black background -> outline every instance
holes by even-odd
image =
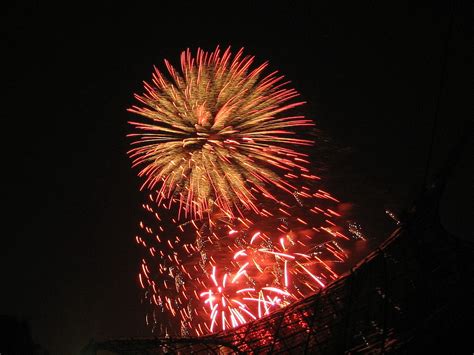
[[[241,1],[215,4],[198,2],[105,3],[86,6],[81,2],[59,5],[29,1],[7,4],[2,16],[3,77],[2,132],[4,232],[2,236],[0,273],[1,291],[0,313],[23,317],[30,322],[34,339],[53,354],[75,354],[92,338],[147,335],[136,276],[142,252],[134,242],[142,199],[139,180],[126,155],[129,146],[127,121],[134,117],[125,110],[134,103],[133,92],[141,92],[142,80],[150,80],[153,64],[162,67],[164,57],[177,65],[180,52],[186,48],[212,50],[218,44],[255,55],[257,64],[269,59],[271,68],[284,74],[307,102],[305,114],[314,119],[322,133],[320,145],[326,147],[321,157],[328,166],[327,183],[334,195],[353,204],[355,213],[370,240],[382,240],[394,226],[384,210],[400,211],[409,206],[422,190],[431,139],[434,143],[429,176],[438,169],[472,117],[469,101],[471,97],[471,12],[468,2],[441,2],[424,7],[398,2],[322,2],[315,4]],[[443,223],[453,234],[463,237],[469,236],[468,216],[472,211],[471,179],[467,173],[472,145],[465,150],[441,206]],[[435,134],[431,132],[437,114]]]

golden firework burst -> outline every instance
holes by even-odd
[[[296,99],[300,95],[293,89],[288,87],[288,82],[276,72],[262,75],[269,63],[264,63],[252,69],[254,57],[244,56],[242,48],[234,57],[229,48],[222,53],[218,47],[211,53],[198,49],[194,58],[189,49],[181,53],[181,71],[176,70],[166,59],[165,64],[170,76],[166,77],[155,67],[152,84],[145,83],[145,94],[134,96],[144,105],[131,107],[130,111],[146,117],[146,122],[130,122],[134,127],[134,147],[129,152],[135,166],[142,166],[139,175],[145,178],[144,187],[159,190],[158,203],[167,202],[179,204],[179,214],[195,218],[204,218],[205,212],[217,207],[231,217],[243,208],[259,212],[256,194],[275,199],[268,186],[275,186],[290,193],[294,190],[292,184],[284,178],[285,174],[306,174],[304,154],[293,149],[295,145],[310,145],[312,141],[294,138],[294,128],[314,124],[303,116],[287,114],[294,108],[305,103]]]

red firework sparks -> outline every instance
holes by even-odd
[[[171,211],[159,214],[148,204],[143,205],[150,217],[147,223],[141,223],[142,237],[137,237],[137,242],[149,250],[148,261],[142,264],[139,280],[146,292],[146,298],[152,305],[153,318],[159,318],[159,312],[168,313],[177,320],[185,334],[191,329],[198,335],[234,327],[269,314],[272,310],[277,309],[317,291],[336,279],[348,257],[346,250],[351,241],[338,224],[343,220],[338,211],[338,200],[325,191],[316,190],[312,193],[300,194],[291,200],[284,203],[288,207],[282,208],[280,203],[266,204],[266,217],[259,216],[231,219],[224,215],[214,215],[209,221],[193,220],[183,223],[178,222]],[[171,321],[165,326],[168,330],[177,326]],[[149,273],[150,268],[159,271]],[[150,196],[150,204],[155,198]]]

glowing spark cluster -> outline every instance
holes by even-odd
[[[311,144],[309,140],[296,138],[296,129],[313,125],[309,119],[287,112],[303,103],[295,100],[298,95],[275,71],[265,75],[266,63],[252,69],[254,57],[244,56],[242,49],[233,57],[229,49],[221,53],[219,48],[210,53],[198,50],[195,59],[188,50],[182,53],[180,72],[167,61],[168,79],[156,68],[152,84],[145,84],[146,94],[135,96],[143,105],[129,110],[145,117],[146,122],[131,122],[135,131],[132,135],[135,146],[129,153],[135,165],[141,167],[140,173],[149,192],[143,207],[146,212],[135,241],[146,250],[137,279],[144,292],[144,300],[151,307],[146,319],[161,334],[199,335],[233,328],[259,318],[323,288],[345,270],[343,264],[348,258],[347,248],[355,238],[352,230],[346,235],[343,212],[339,200],[323,189],[321,179],[308,170],[308,156],[294,147]]]
[[[136,132],[131,134],[137,146],[129,152],[135,164],[142,166],[140,175],[146,177],[144,185],[151,189],[156,188],[160,191],[159,202],[178,202],[180,213],[184,212],[186,217],[203,218],[205,212],[215,205],[230,215],[241,206],[248,210],[260,211],[257,205],[257,194],[272,199],[268,186],[275,186],[289,192],[294,190],[293,185],[282,179],[276,171],[294,175],[307,174],[307,169],[303,166],[306,156],[290,148],[295,145],[309,145],[311,141],[295,138],[295,127],[311,126],[312,122],[299,115],[291,115],[286,112],[304,103],[294,99],[299,95],[295,90],[287,87],[288,82],[275,72],[263,76],[267,63],[252,69],[254,57],[244,56],[242,49],[233,57],[229,48],[222,54],[218,47],[214,52],[208,53],[198,49],[195,59],[189,50],[181,54],[181,72],[165,61],[169,79],[156,68],[151,84],[145,83],[146,94],[135,96],[144,106],[134,106],[128,110],[145,117],[148,122],[131,122]]]

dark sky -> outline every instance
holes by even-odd
[[[155,2],[155,6],[133,2],[72,6],[66,1],[62,7],[25,2],[9,4],[1,19],[3,86],[5,90],[2,107],[4,199],[5,214],[0,258],[1,291],[0,313],[23,317],[30,320],[34,339],[54,355],[74,354],[92,338],[147,335],[136,276],[142,250],[133,242],[141,212],[140,182],[126,155],[129,146],[127,121],[133,116],[125,111],[134,102],[132,93],[141,91],[142,81],[150,79],[153,65],[162,66],[163,57],[176,63],[180,52],[185,48],[213,50],[217,44],[237,49],[243,46],[259,63],[269,59],[271,68],[283,73],[308,102],[306,116],[313,118],[322,132],[321,157],[328,166],[328,185],[337,196],[354,204],[357,216],[367,235],[374,240],[381,240],[394,226],[384,212],[388,208],[397,212],[408,206],[421,192],[436,110],[438,115],[430,173],[440,166],[450,148],[458,141],[468,119],[472,119],[470,78],[472,74],[471,37],[471,9],[467,1],[455,3],[451,36],[446,48],[451,9],[448,2],[424,8],[398,2],[323,2],[311,5],[296,4],[256,6],[254,1],[229,2],[218,5]],[[459,236],[468,236],[469,193],[468,156],[465,152],[449,186],[442,206],[443,220],[450,231]],[[448,54],[445,75],[442,81],[443,57]]]

